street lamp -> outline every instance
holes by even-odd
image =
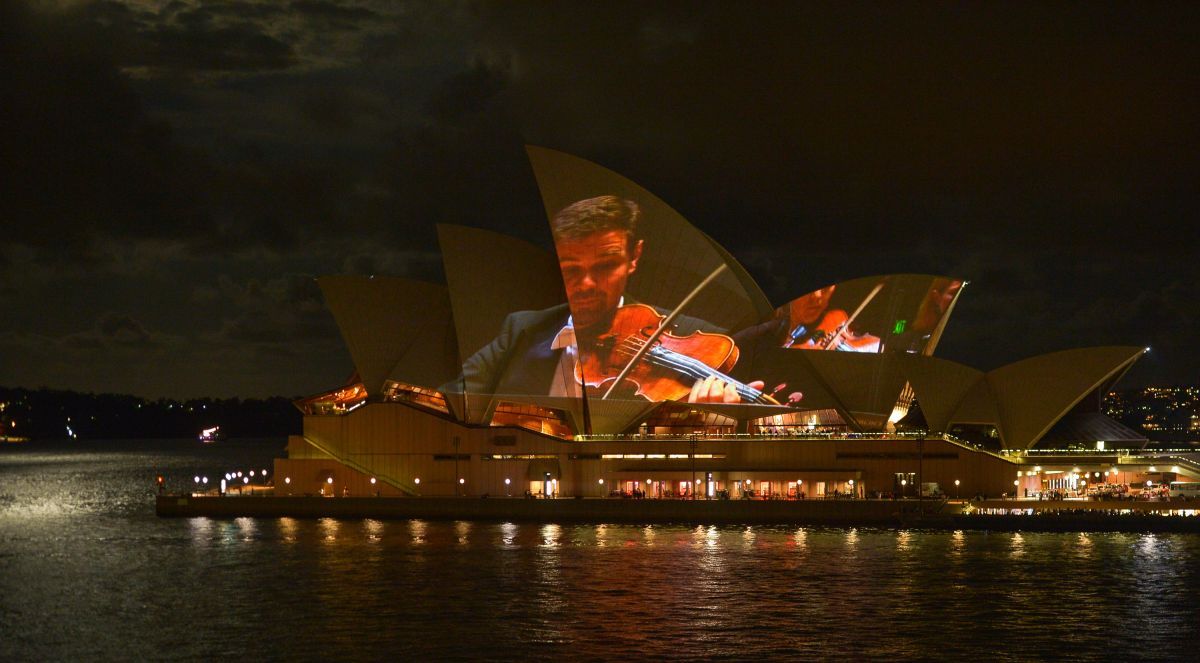
[[[956,499],[959,499],[959,492],[960,480],[955,478],[954,483],[954,484],[956,488]]]
[[[506,488],[506,496],[510,496],[510,489],[509,487],[511,483],[511,479],[506,477],[504,481]]]

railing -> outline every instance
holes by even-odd
[[[346,466],[364,474],[375,477],[385,483],[394,487],[410,496],[419,496],[415,488],[403,482],[383,474],[379,474],[329,447],[320,443],[305,435],[304,439],[307,443]]]
[[[697,433],[666,433],[607,434],[575,435],[572,440],[581,442],[634,441],[689,441],[693,439],[714,440],[813,440],[860,439],[924,439],[928,437],[925,433],[807,433],[800,434],[718,433],[695,432]]]

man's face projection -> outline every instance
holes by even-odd
[[[576,328],[586,328],[595,324],[616,307],[625,290],[628,277],[635,272],[642,245],[640,240],[634,245],[631,253],[628,233],[620,230],[598,232],[581,237],[560,240],[556,246],[568,301]]]
[[[829,286],[793,300],[790,313],[792,321],[796,323],[815,324],[827,308],[835,286]]]

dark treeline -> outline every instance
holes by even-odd
[[[35,439],[62,439],[74,436],[83,439],[196,437],[203,428],[218,426],[227,437],[272,437],[301,433],[302,417],[289,398],[275,397],[263,399],[220,399],[204,398],[184,400],[159,399],[150,400],[128,395],[83,393],[45,389],[0,388],[0,432]]]

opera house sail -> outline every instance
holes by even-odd
[[[1085,348],[1039,356],[986,372],[934,356],[966,281],[956,277],[913,274],[870,276],[827,285],[776,307],[732,255],[652,193],[604,167],[552,150],[529,146],[528,153],[549,221],[548,251],[524,239],[459,225],[438,225],[445,284],[385,276],[327,276],[318,281],[356,367],[351,383],[297,402],[305,414],[303,435],[294,437],[275,471],[296,494],[324,494],[334,486],[358,494],[596,496],[612,493],[675,496],[905,494],[919,485],[958,482],[981,494],[1013,490],[1014,462],[1004,453],[1035,448],[1043,439],[1080,444],[1100,429],[1124,445],[1141,446],[1146,440],[1099,414],[1098,400],[1144,351],[1139,347]]]

